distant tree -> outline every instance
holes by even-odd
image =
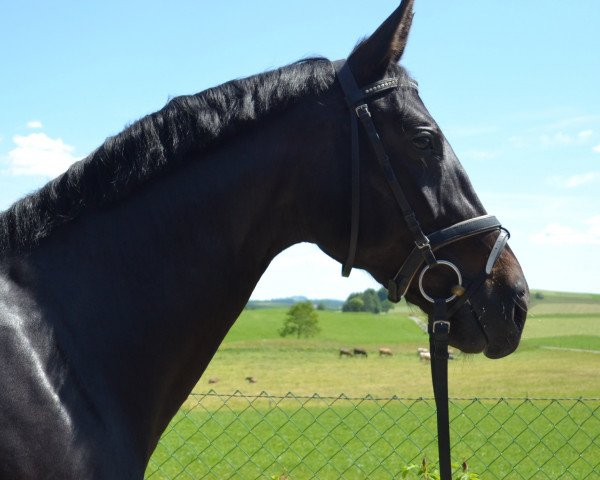
[[[350,295],[342,307],[342,312],[359,312],[357,311],[377,313],[389,311],[393,305],[387,298],[387,289],[382,288],[377,292],[373,289],[368,289],[361,293],[354,293]]]
[[[364,311],[364,302],[362,298],[362,293],[352,293],[348,298],[342,307],[342,312],[357,312]]]
[[[378,290],[377,294],[380,300],[381,304],[381,311],[383,312],[387,312],[391,309],[393,308],[393,303],[388,300],[388,290],[383,287]]]
[[[293,335],[297,338],[306,338],[314,336],[320,331],[318,324],[318,316],[311,302],[307,301],[305,302],[301,302],[294,304],[288,311],[283,326],[279,331],[280,336],[284,337],[289,335]]]
[[[362,295],[363,300],[364,304],[364,311],[375,313],[381,313],[381,302],[375,290],[371,288],[364,291]]]
[[[318,311],[322,311],[326,310],[326,306],[324,302],[322,302],[322,301],[318,303],[317,308]]]

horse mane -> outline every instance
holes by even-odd
[[[234,80],[194,95],[174,97],[162,109],[135,122],[119,134],[109,138],[96,150],[36,192],[25,197],[0,214],[0,251],[31,249],[58,227],[72,221],[86,212],[97,210],[121,201],[149,182],[174,169],[194,156],[189,154],[206,151],[268,116],[282,111],[307,94],[322,92],[334,82],[334,74],[328,60],[321,58],[311,58],[281,68],[243,79]]]

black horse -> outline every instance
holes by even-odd
[[[351,216],[350,130],[347,105],[330,61],[311,58],[271,72],[225,84],[196,95],[174,98],[161,110],[138,121],[38,191],[13,205],[0,216],[0,479],[140,479],[163,430],[199,378],[274,256],[297,242],[313,242],[339,262],[347,257]],[[425,233],[486,213],[461,166],[414,88],[399,88],[368,101],[372,117],[393,164],[393,169]],[[502,357],[516,349],[524,320],[528,290],[520,267],[511,250],[505,249],[485,284],[452,317],[451,344],[467,352],[483,352],[490,357]],[[363,132],[360,137],[360,228],[354,264],[385,284],[396,272],[414,243]],[[347,62],[360,87],[391,76],[414,85],[398,62],[405,46],[412,17],[412,1],[405,1],[376,32],[353,51]],[[444,256],[460,267],[466,278],[477,277],[489,254],[496,234],[485,233],[443,247]],[[430,310],[413,281],[406,298]]]

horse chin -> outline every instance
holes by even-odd
[[[454,316],[452,325],[456,331],[458,347],[466,353],[483,353],[487,358],[494,359],[502,358],[514,352],[519,344],[526,314],[522,308],[515,307],[511,317],[503,313],[507,310],[503,306],[498,310],[491,308],[480,313],[470,305],[466,305]],[[461,326],[465,326],[461,331]]]
[[[456,314],[452,316],[450,320],[451,324],[449,339],[449,344],[453,347],[458,349],[464,353],[475,354],[485,352],[488,345],[488,340],[483,331],[480,327],[475,316],[470,312],[468,308],[461,308]]]
[[[511,329],[503,335],[494,337],[493,341],[489,341],[483,351],[484,355],[488,358],[493,359],[499,359],[509,355],[516,350],[520,342],[520,333]]]
[[[485,349],[484,348],[483,353],[487,358],[494,359],[499,359],[504,357],[514,352],[518,346],[519,342],[517,341],[509,345],[487,345]]]

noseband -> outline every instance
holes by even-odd
[[[353,266],[358,243],[360,186],[359,175],[360,160],[359,149],[358,119],[362,125],[376,156],[379,165],[398,205],[415,245],[388,286],[389,299],[397,303],[406,293],[420,269],[418,284],[419,290],[424,299],[433,304],[433,312],[429,315],[428,332],[430,337],[431,369],[437,413],[439,457],[441,480],[451,480],[447,374],[448,342],[451,316],[464,305],[489,276],[508,240],[509,233],[493,215],[485,215],[466,220],[426,235],[423,231],[410,204],[397,179],[388,156],[371,117],[367,102],[385,95],[396,89],[417,89],[417,84],[409,79],[387,78],[373,83],[363,88],[359,88],[347,62],[341,59],[333,63],[337,78],[343,91],[350,113],[351,139],[351,223],[348,255],[342,269],[342,276],[348,276]],[[434,252],[442,247],[464,239],[498,230],[498,236],[489,254],[484,271],[475,278],[465,290],[462,286],[462,276],[458,267],[448,260],[438,259]],[[446,297],[434,297],[428,294],[423,285],[425,275],[433,275],[435,270],[440,268],[450,269],[456,276],[458,289]]]

